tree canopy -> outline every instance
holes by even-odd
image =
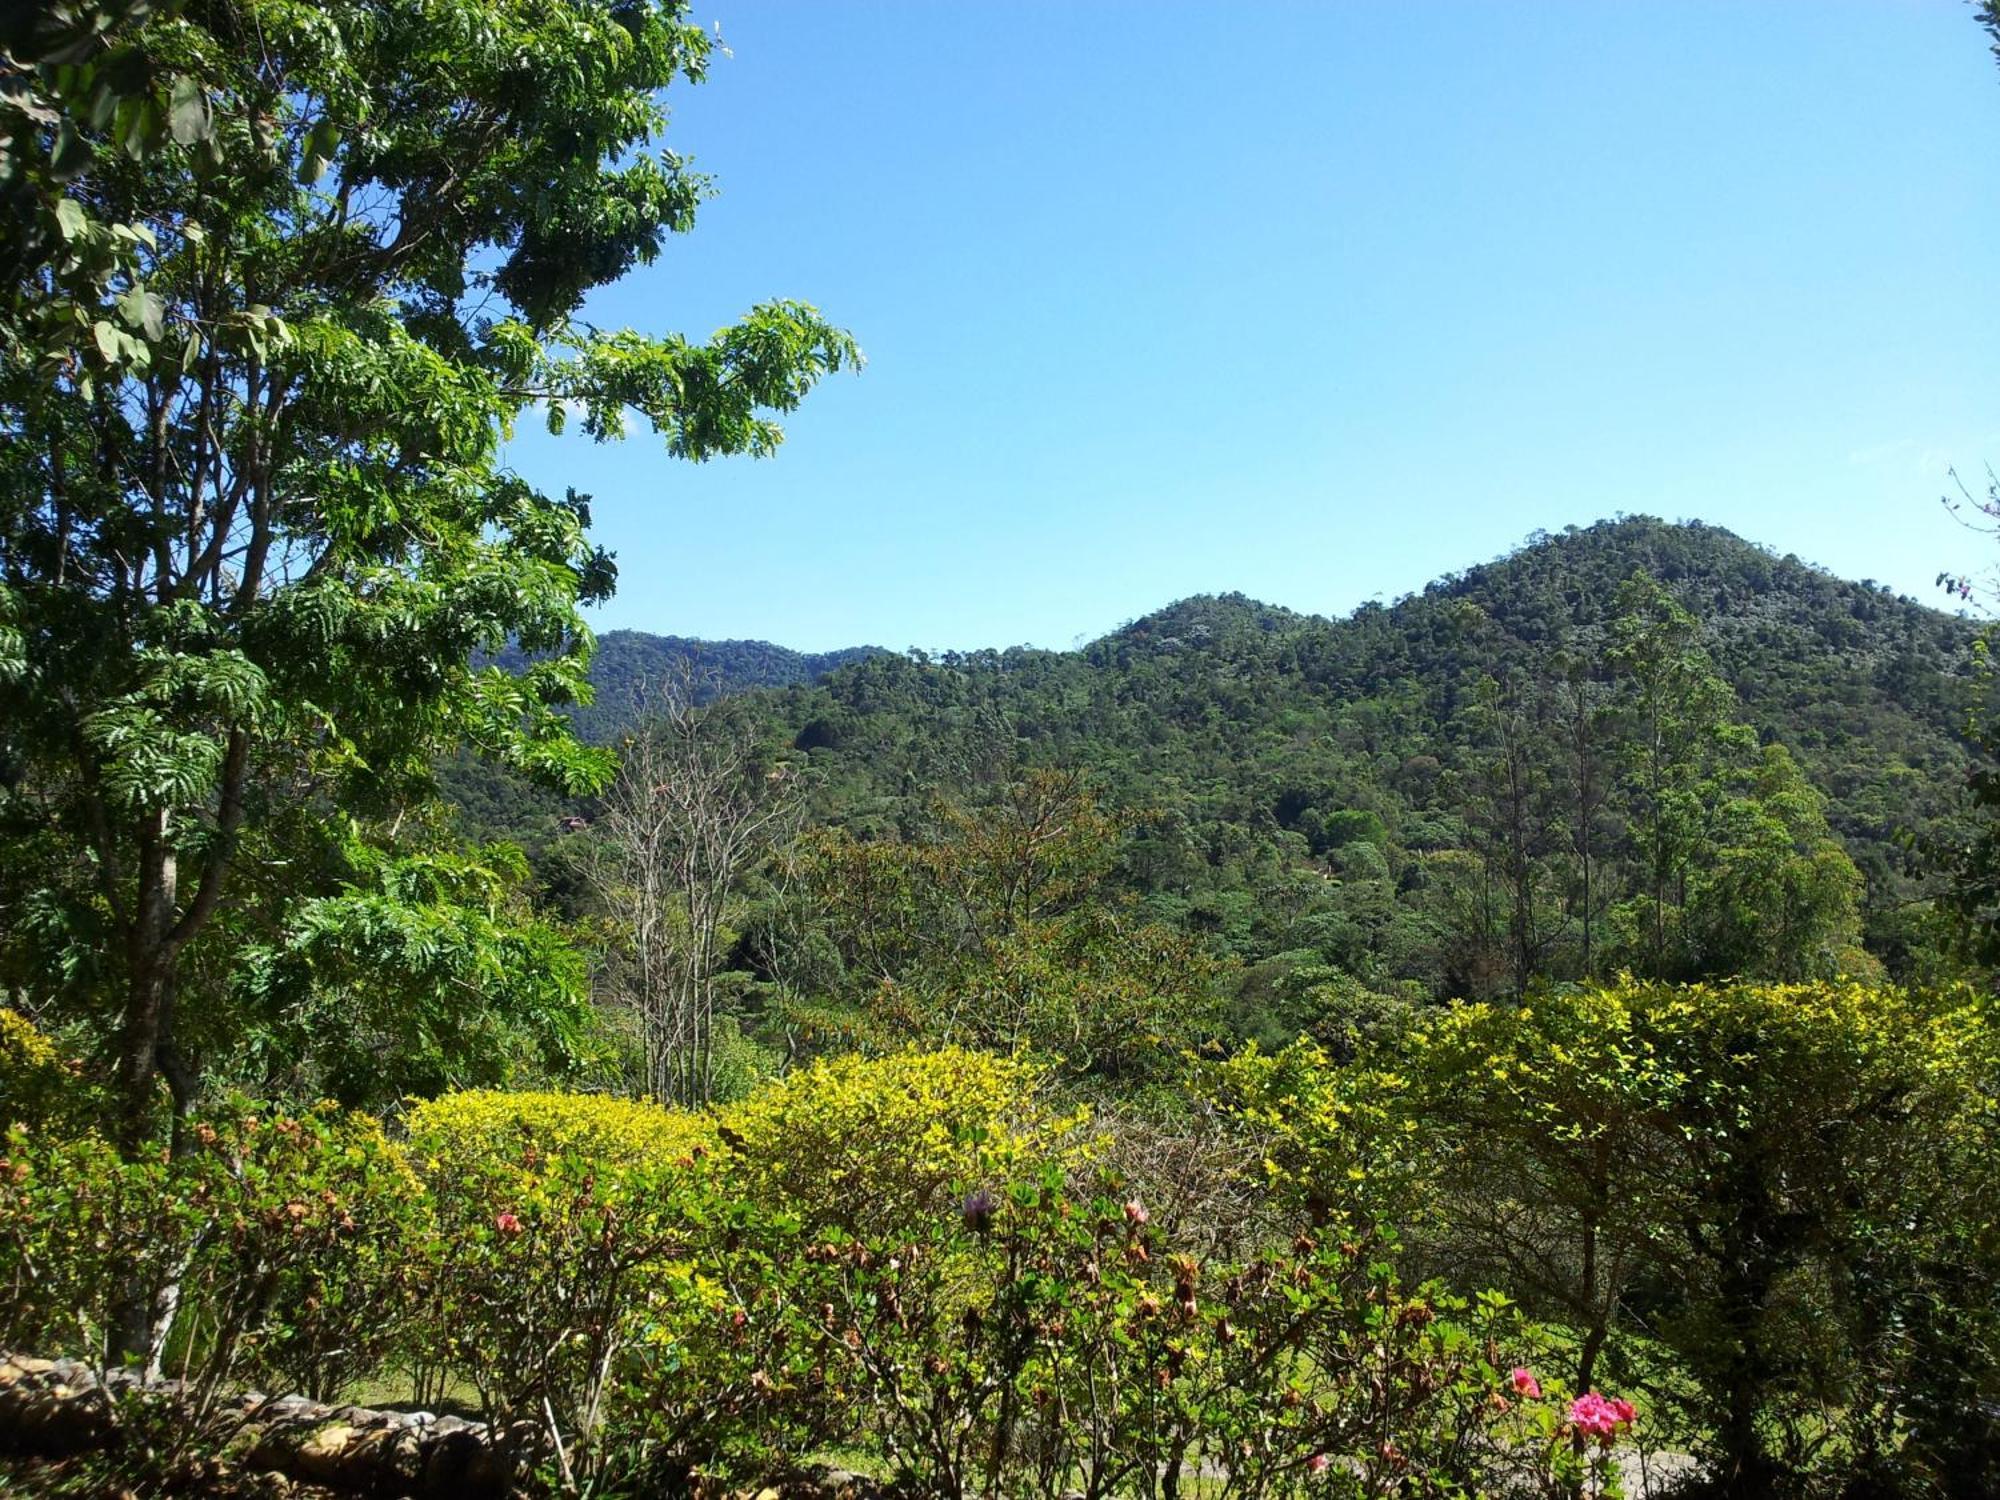
[[[582,316],[588,293],[654,258],[668,235],[688,230],[709,183],[663,143],[668,85],[702,81],[713,43],[676,0],[240,0],[173,4],[80,0],[9,13],[0,120],[0,713],[0,899],[6,914],[5,982],[31,1006],[70,1006],[112,1032],[128,1143],[150,1131],[162,1072],[183,1108],[204,1069],[328,976],[313,960],[315,925],[367,918],[373,937],[341,946],[338,985],[372,955],[408,976],[429,966],[455,1002],[429,1008],[429,1042],[446,1053],[480,1035],[526,966],[480,961],[505,906],[481,877],[388,878],[382,862],[427,857],[423,803],[439,755],[461,744],[571,792],[602,785],[609,757],[576,743],[558,707],[585,695],[591,641],[577,608],[613,588],[612,559],[589,541],[587,500],[539,493],[504,466],[501,441],[523,419],[611,439],[636,420],[681,458],[768,453],[814,381],[859,360],[853,340],[805,303],[771,301],[706,339],[593,325]],[[537,658],[517,675],[484,659],[514,641]],[[511,1008],[546,1018],[553,997],[540,985]]]

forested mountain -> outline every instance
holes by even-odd
[[[1332,968],[1374,986],[1460,993],[1504,988],[1511,970],[1558,973],[1631,956],[1642,879],[1639,823],[1669,816],[1672,795],[1638,788],[1646,740],[1635,651],[1673,635],[1664,611],[1686,610],[1690,669],[1720,679],[1708,724],[1685,724],[1685,798],[1702,809],[1706,844],[1726,838],[1716,819],[1751,817],[1751,782],[1796,774],[1763,766],[1757,747],[1784,746],[1813,789],[1773,836],[1804,855],[1829,825],[1865,880],[1855,896],[1870,950],[1894,972],[1917,962],[1925,845],[1952,834],[1970,760],[1959,733],[1973,692],[1971,622],[1769,552],[1716,527],[1631,517],[1547,537],[1397,601],[1328,620],[1229,595],[1184,599],[1080,649],[864,654],[827,676],[751,695],[739,707],[814,768],[813,819],[861,838],[921,837],[942,800],[975,806],[1029,767],[1078,768],[1125,825],[1117,880],[1144,915],[1251,966]],[[608,635],[588,730],[608,738],[645,660],[678,660],[688,642]],[[734,680],[811,662],[772,650],[751,655]],[[507,828],[505,789],[474,819],[487,832]],[[537,844],[561,808],[544,801],[521,831]],[[1677,856],[1676,901],[1701,859]],[[1634,593],[1636,576],[1657,582],[1651,607]],[[1674,703],[1708,701],[1681,683]]]
[[[703,699],[763,688],[778,688],[815,683],[837,669],[885,652],[881,648],[863,646],[818,653],[799,652],[761,640],[710,640],[615,629],[600,636],[590,672],[594,702],[572,709],[572,717],[584,739],[610,742],[641,713],[645,694],[659,692],[685,674]],[[517,650],[501,655],[501,663],[517,668],[524,659]]]
[[[614,743],[664,695],[690,687],[697,703],[753,691],[813,684],[842,667],[889,653],[878,647],[853,647],[819,653],[800,652],[762,640],[710,640],[615,629],[599,636],[590,670],[592,702],[566,708],[581,739],[597,743]],[[461,753],[444,766],[441,779],[466,831],[479,838],[505,836],[539,855],[565,818],[578,816],[576,805],[487,760]],[[512,646],[493,660],[518,672],[528,659]]]

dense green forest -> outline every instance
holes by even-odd
[[[865,840],[926,838],[944,801],[977,807],[1032,767],[1080,770],[1095,802],[1120,819],[1116,863],[1103,888],[1238,970],[1237,1023],[1271,1041],[1297,1028],[1298,973],[1333,971],[1373,989],[1439,998],[1497,995],[1537,978],[1663,964],[1631,933],[1631,902],[1645,879],[1634,845],[1654,819],[1636,779],[1659,771],[1637,763],[1645,722],[1641,665],[1621,659],[1649,606],[1635,576],[1692,619],[1673,647],[1718,684],[1674,771],[1705,785],[1707,827],[1686,834],[1712,846],[1757,777],[1784,774],[1766,757],[1779,746],[1796,762],[1801,800],[1784,834],[1800,857],[1828,830],[1857,872],[1845,929],[1817,934],[1827,972],[1871,958],[1874,972],[1916,978],[1940,963],[1928,899],[1939,853],[1965,837],[1968,725],[1980,688],[1971,622],[1867,584],[1846,582],[1712,527],[1632,517],[1546,538],[1400,600],[1329,621],[1231,596],[1185,599],[1074,652],[1027,650],[869,655],[817,680],[749,694],[738,703],[768,748],[810,768],[809,821]],[[581,835],[555,839],[563,818],[590,819],[592,804],[542,796],[500,774],[463,765],[446,778],[471,828],[536,849],[552,898],[577,903]],[[578,722],[600,740],[630,732],[635,637],[620,631],[610,664],[592,667],[606,694]],[[715,686],[750,688],[733,645],[717,648]],[[1740,962],[1685,952],[1662,972],[1729,972]]]
[[[584,495],[542,493],[504,461],[522,422],[605,442],[644,430],[675,460],[771,456],[816,384],[861,363],[855,339],[804,301],[764,301],[704,339],[593,322],[593,294],[655,260],[712,189],[666,142],[666,91],[701,83],[721,43],[679,0],[73,0],[0,12],[0,1490],[53,1495],[744,1497],[760,1500],[1608,1500],[1987,1500],[2000,1486],[2000,736],[1991,717],[1988,631],[1704,526],[1631,517],[1569,532],[1336,621],[1227,596],[1186,599],[1076,651],[798,652],[587,628],[619,578]],[[1969,513],[2000,531],[2000,479]]]

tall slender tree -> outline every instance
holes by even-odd
[[[1610,659],[1621,678],[1625,760],[1624,788],[1635,858],[1644,884],[1633,919],[1641,968],[1652,977],[1678,976],[1683,968],[1679,924],[1690,867],[1702,849],[1722,789],[1716,778],[1725,753],[1755,739],[1749,730],[1733,721],[1734,695],[1700,643],[1700,623],[1643,569],[1621,588]]]

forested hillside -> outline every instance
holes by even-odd
[[[614,743],[647,712],[649,694],[656,707],[661,694],[687,689],[698,703],[756,690],[815,683],[842,667],[888,653],[877,647],[855,647],[820,653],[802,653],[763,640],[709,640],[616,629],[598,637],[590,671],[591,702],[565,706],[580,738],[597,743]],[[467,831],[481,837],[505,837],[540,855],[566,819],[580,815],[573,803],[498,765],[461,753],[445,766],[441,777]],[[529,658],[512,644],[492,660],[514,672],[522,671]]]
[[[880,647],[854,647],[819,653],[798,652],[763,640],[709,640],[614,629],[599,637],[590,675],[594,701],[571,709],[571,716],[583,738],[601,741],[613,740],[643,712],[644,693],[685,677],[694,687],[699,701],[761,688],[777,688],[816,683],[840,668],[884,653]],[[516,647],[496,658],[504,665],[517,669],[526,659]]]
[[[1960,733],[1973,689],[1970,623],[1865,583],[1848,582],[1709,526],[1630,518],[1534,540],[1510,556],[1336,621],[1228,596],[1185,599],[1074,652],[1024,650],[869,655],[814,683],[801,682],[746,701],[771,741],[802,753],[814,772],[811,818],[863,838],[922,838],[941,800],[977,805],[1028,767],[1080,769],[1101,804],[1125,820],[1115,882],[1151,917],[1228,960],[1336,970],[1376,986],[1408,985],[1432,995],[1504,990],[1519,968],[1560,975],[1633,956],[1616,941],[1616,905],[1634,896],[1630,822],[1646,814],[1614,793],[1640,773],[1632,664],[1619,665],[1620,632],[1633,630],[1633,577],[1644,574],[1697,625],[1686,646],[1725,684],[1696,740],[1741,726],[1758,744],[1729,751],[1746,777],[1758,746],[1783,745],[1823,800],[1823,818],[1865,881],[1854,894],[1869,950],[1896,974],[1924,962],[1924,850],[1953,834],[1969,762]],[[619,633],[593,673],[604,685],[585,727],[608,737],[633,689],[642,638]],[[538,846],[566,807],[544,800],[514,830]],[[478,825],[488,833],[508,830],[506,791],[489,783]],[[1691,763],[1713,814],[1732,789]],[[1579,779],[1596,851],[1578,836]],[[1250,996],[1251,1025],[1276,1002]],[[685,646],[667,640],[658,658],[670,662]]]

